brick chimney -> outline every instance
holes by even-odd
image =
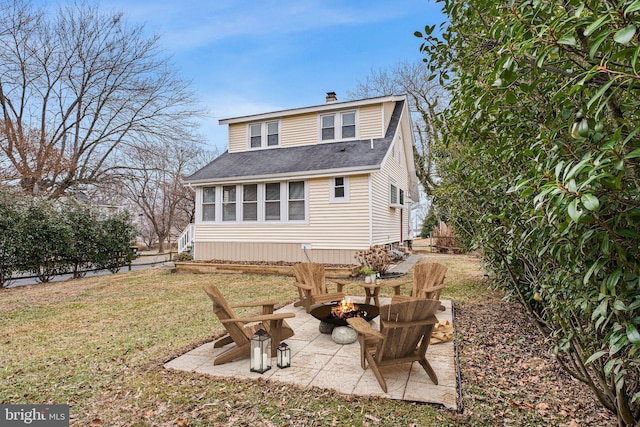
[[[326,95],[326,103],[333,103],[337,102],[337,97],[335,92],[327,92]]]

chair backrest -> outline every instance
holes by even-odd
[[[233,310],[217,287],[213,286],[204,286],[204,290],[213,303],[213,311],[219,320],[224,320],[235,319],[236,316]],[[248,331],[238,323],[229,322],[231,323],[223,323],[223,325],[229,334],[229,335],[236,344],[242,344],[246,342],[246,340],[251,338],[249,331]]]
[[[410,356],[425,355],[434,326],[438,321],[435,314],[440,304],[439,301],[424,299],[413,299],[408,301],[386,305],[380,307],[380,331],[384,337],[378,344],[376,351],[376,358],[381,362],[385,360],[400,359]]]
[[[297,281],[303,283],[312,287],[311,295],[320,295],[328,293],[325,280],[325,269],[324,264],[318,263],[296,263],[293,267],[293,271]]]
[[[447,267],[438,263],[420,262],[415,264],[414,269],[414,278],[413,283],[412,296],[422,299],[439,299],[440,295],[440,289],[433,291],[432,288],[443,284],[447,270]]]

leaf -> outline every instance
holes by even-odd
[[[636,149],[627,155],[626,154],[625,159],[630,159],[640,157],[640,148]]]
[[[612,356],[620,351],[628,342],[626,335],[622,334],[616,337],[618,338],[612,338],[616,340],[610,348],[610,353],[609,351],[610,356]]]
[[[617,31],[614,36],[614,40],[618,43],[623,44],[628,44],[634,36],[636,32],[636,25],[631,24],[626,27],[622,29]]]
[[[587,28],[584,32],[584,36],[588,36],[591,34],[601,26],[605,21],[609,20],[609,17],[610,16],[606,15],[601,17],[590,25]]]
[[[596,360],[605,355],[609,352],[605,350],[601,350],[593,354],[586,360],[585,364],[587,364],[591,363]]]
[[[640,238],[640,234],[637,230],[633,229],[625,228],[621,228],[623,229],[616,229],[615,232],[619,235],[624,237],[635,238]]]
[[[574,46],[577,46],[577,42],[573,34],[567,34],[562,37],[558,40],[558,44]]]
[[[510,90],[506,92],[505,96],[507,103],[512,105],[517,103],[518,101],[518,99],[513,91]]]
[[[608,81],[605,85],[600,88],[589,101],[587,105],[588,108],[591,108],[592,104],[596,101],[603,96],[603,95],[609,88],[613,83],[615,80],[614,81],[613,79]],[[582,135],[580,136],[584,136],[586,135]],[[582,120],[585,121],[587,120]]]
[[[640,334],[636,328],[633,324],[629,323],[626,328],[626,334],[628,339],[632,344],[636,345],[640,345]]]
[[[599,199],[592,194],[586,193],[588,194],[584,194],[581,198],[581,202],[582,204],[585,208],[586,209],[590,211],[597,211],[599,208]]]
[[[624,15],[625,17],[630,13],[640,10],[640,0],[636,0],[628,6],[627,7],[624,11]]]
[[[571,219],[576,222],[579,220],[582,214],[582,211],[578,209],[578,201],[580,201],[576,198],[569,204],[568,209],[568,213]]]

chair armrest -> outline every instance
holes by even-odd
[[[379,332],[372,329],[371,325],[364,319],[359,317],[347,318],[347,322],[359,335],[363,335],[368,338],[372,338],[383,339],[383,335]]]
[[[393,288],[394,292],[394,295],[400,295],[401,290],[401,286],[411,283],[413,282],[404,282],[402,283],[382,283],[382,285],[388,287]]]
[[[381,319],[381,325],[384,325],[384,328],[407,327],[412,326],[435,325],[439,323],[437,318],[433,316],[423,320],[407,321],[407,322],[388,320]]]
[[[283,320],[287,318],[291,318],[295,317],[295,313],[286,312],[284,313],[276,313],[268,315],[261,315],[243,318],[228,319],[220,320],[221,324],[230,323],[248,323],[264,321],[279,320]]]
[[[297,282],[295,282],[292,284],[298,288],[308,291],[311,291],[312,289],[313,288],[309,285],[303,283]]]
[[[265,306],[269,307],[273,307],[279,303],[277,302],[270,301],[268,302],[250,302],[231,305],[229,306],[233,308],[250,307],[256,307],[260,306],[265,307]]]
[[[326,282],[336,284],[337,286],[337,292],[339,293],[343,292],[343,289],[348,283],[342,281],[330,280],[326,280]]]
[[[445,284],[441,284],[439,285],[438,285],[423,289],[423,292],[427,292],[426,293],[443,289],[447,286]]]

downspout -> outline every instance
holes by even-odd
[[[400,211],[400,239],[399,243],[402,244],[404,240],[403,239],[403,219],[404,209],[401,208]]]
[[[368,176],[369,198],[369,247],[373,246],[373,205],[372,176],[370,173]]]

